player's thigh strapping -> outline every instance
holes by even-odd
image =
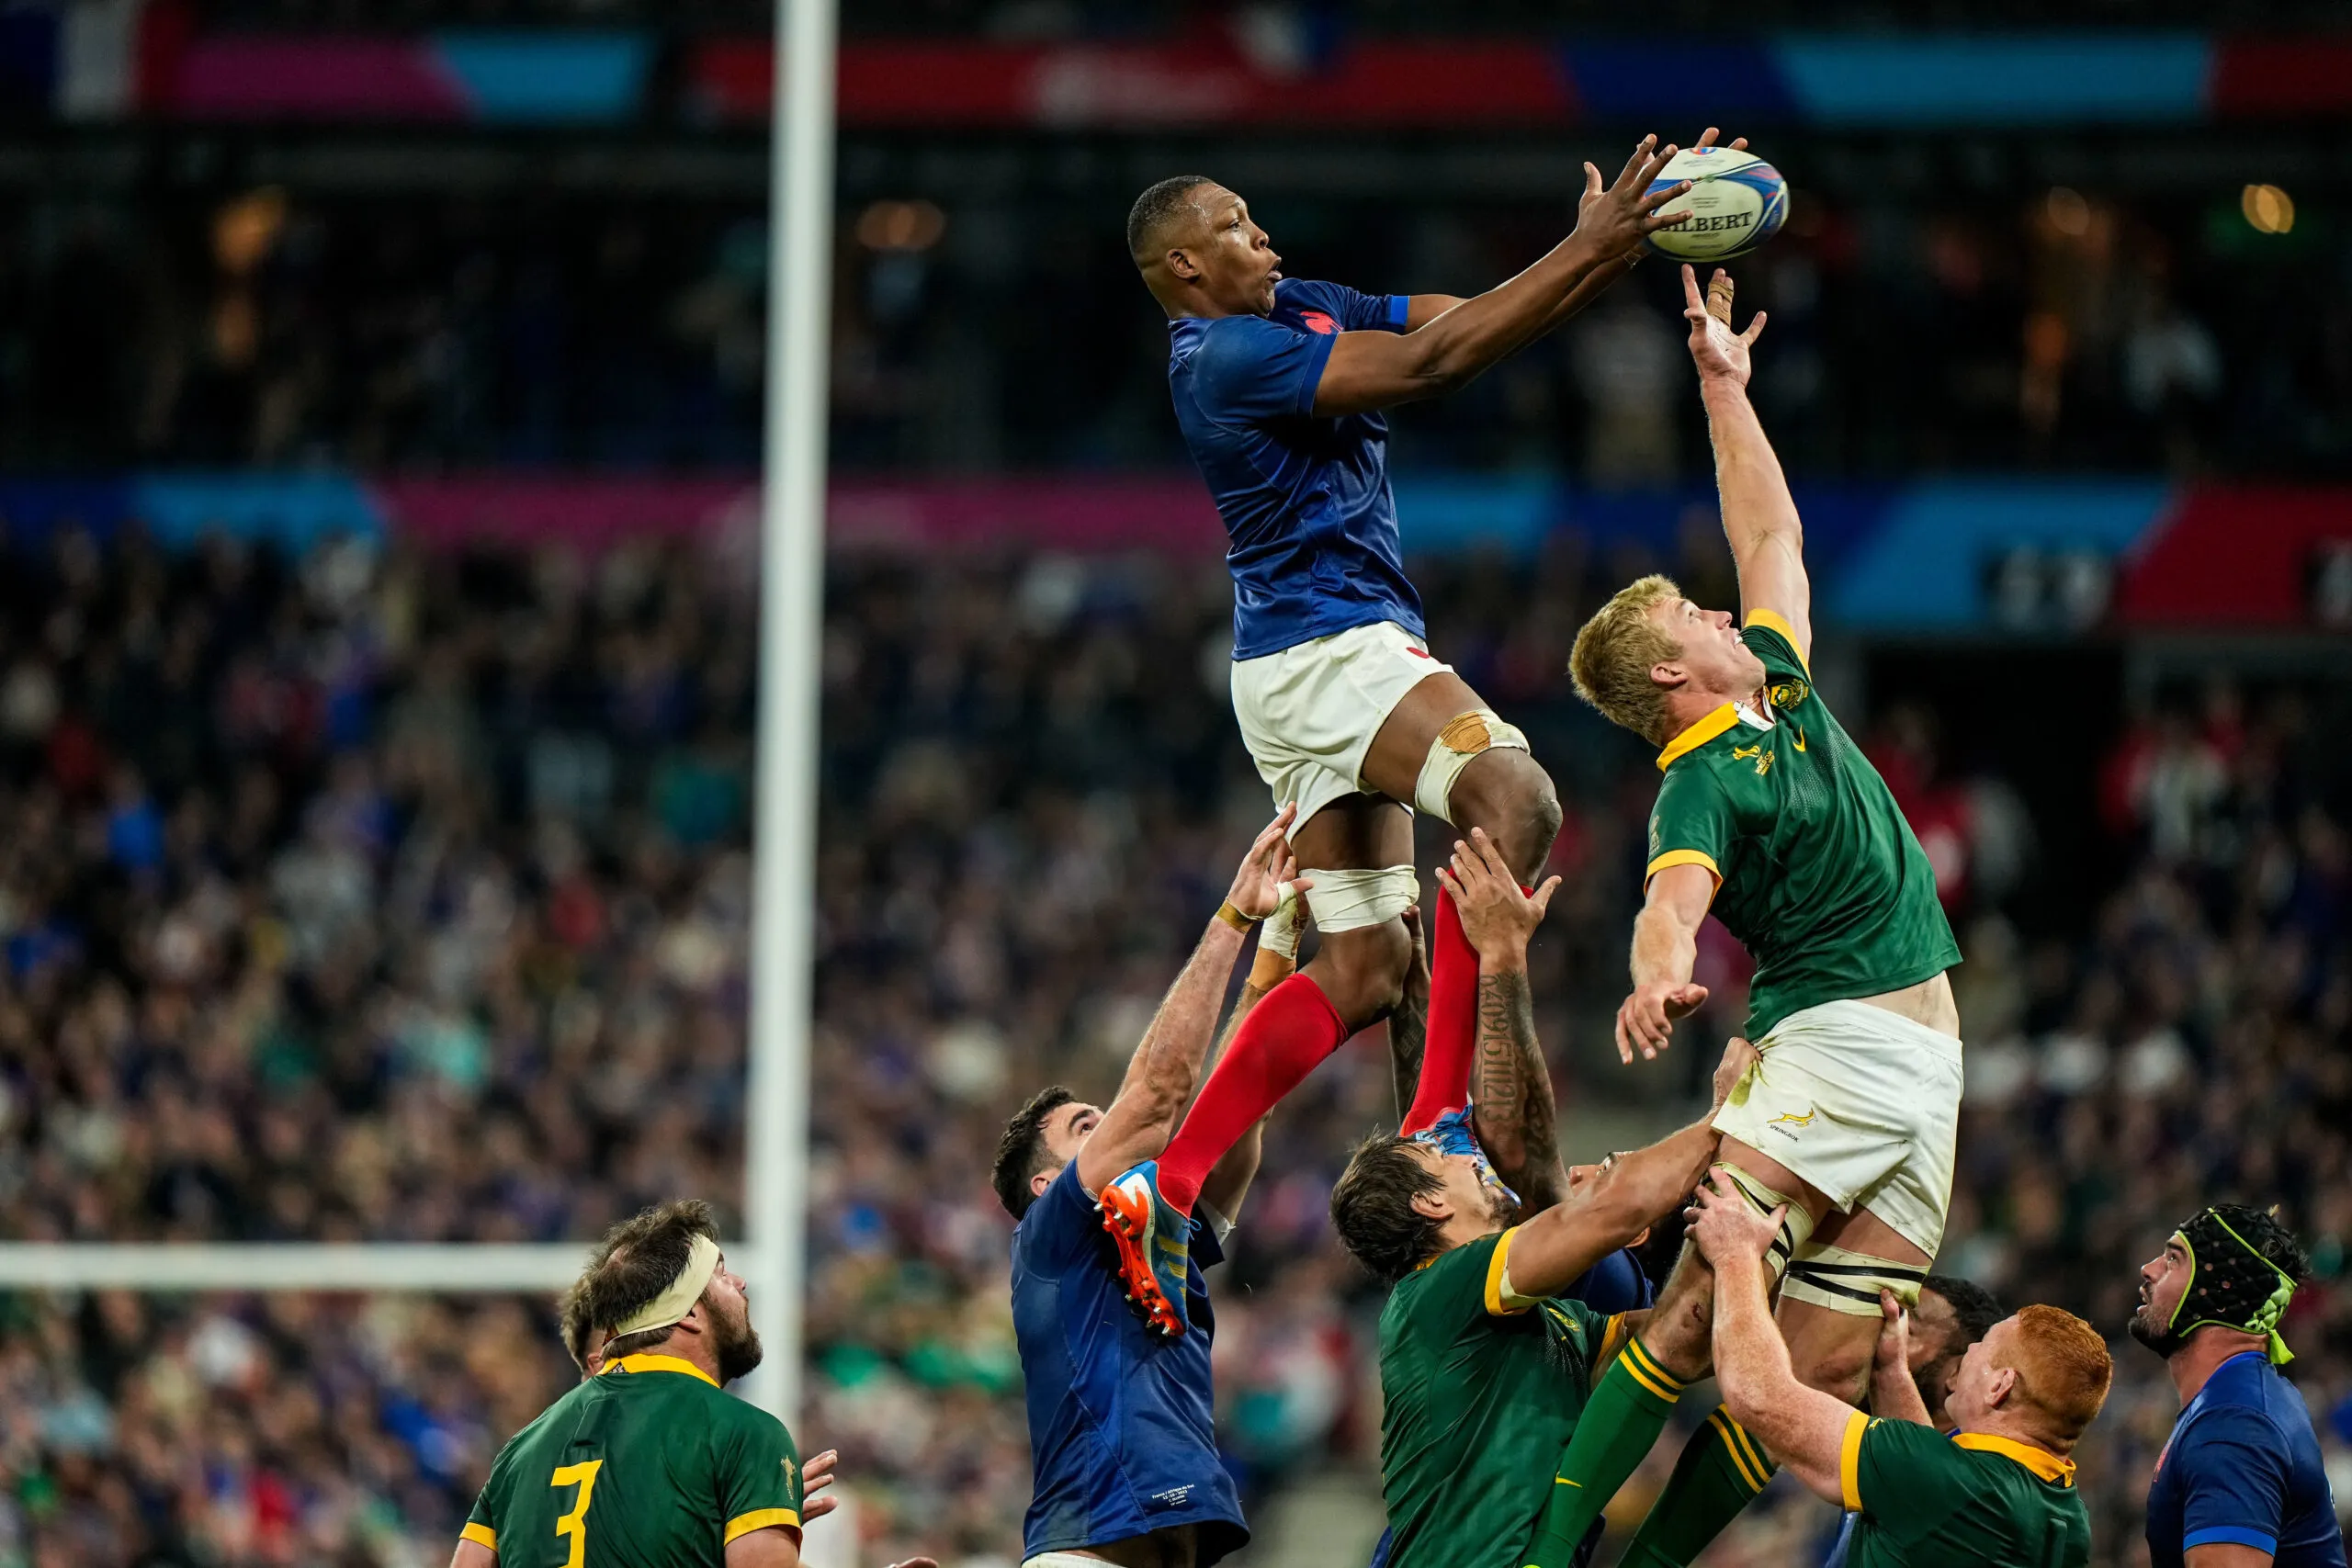
[[[1758,1060],[1712,1123],[1720,1132],[1761,1152],[1820,1191],[1841,1213],[1869,1212],[1933,1259],[1940,1245],[1951,1192],[1962,1075],[1961,1042],[1864,1001],[1840,1000],[1804,1009],[1781,1021],[1758,1044]],[[1855,1315],[1878,1316],[1881,1285],[1908,1303],[1915,1302],[1928,1266],[1909,1260],[1882,1258],[1812,1243],[1810,1222],[1787,1235],[1775,1263],[1787,1270],[1782,1297]],[[1739,1172],[1749,1201],[1767,1210],[1785,1198]]]
[[[1277,806],[1296,803],[1301,823],[1335,799],[1366,791],[1361,779],[1364,761],[1384,723],[1408,694],[1428,678],[1453,669],[1430,654],[1424,641],[1394,623],[1380,621],[1233,664],[1231,681],[1235,711],[1245,743]],[[1476,706],[1452,717],[1433,739],[1416,783],[1414,807],[1448,820],[1453,784],[1472,759],[1492,748],[1529,750],[1523,734],[1488,708]]]

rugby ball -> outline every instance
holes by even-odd
[[[1689,179],[1692,189],[1660,208],[1661,214],[1691,213],[1684,222],[1652,232],[1645,242],[1654,253],[1686,262],[1713,262],[1741,255],[1759,246],[1779,231],[1787,214],[1788,196],[1785,181],[1777,169],[1747,152],[1719,146],[1685,149],[1675,155],[1649,187],[1653,192]]]

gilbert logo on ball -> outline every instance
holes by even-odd
[[[1664,215],[1689,211],[1692,217],[1680,224],[1657,231],[1645,242],[1653,252],[1681,261],[1713,262],[1741,255],[1758,247],[1778,231],[1787,216],[1787,183],[1777,170],[1750,152],[1724,147],[1685,149],[1670,160],[1649,188],[1655,191],[1689,179],[1693,188],[1659,209]]]

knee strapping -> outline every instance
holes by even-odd
[[[1825,1245],[1804,1247],[1788,1269],[1781,1296],[1853,1316],[1881,1317],[1880,1289],[1890,1289],[1906,1308],[1916,1307],[1928,1266],[1887,1259]]]
[[[1416,868],[1408,863],[1374,870],[1312,870],[1304,874],[1314,885],[1305,896],[1317,929],[1326,935],[1380,925],[1399,916],[1419,901],[1420,890]]]
[[[1475,757],[1493,749],[1531,750],[1523,731],[1503,720],[1491,708],[1478,707],[1455,716],[1440,731],[1430,746],[1414,789],[1417,809],[1452,823],[1451,792],[1458,777]]]
[[[1803,1203],[1793,1195],[1781,1193],[1733,1165],[1718,1161],[1711,1169],[1722,1172],[1738,1192],[1758,1213],[1769,1215],[1775,1208],[1786,1208],[1783,1217],[1765,1262],[1771,1280],[1777,1281],[1791,1269],[1791,1259],[1805,1247],[1816,1224]]]

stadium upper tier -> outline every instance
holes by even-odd
[[[2342,120],[2352,108],[2352,42],[2287,18],[2233,12],[2232,32],[2186,13],[2170,28],[2139,7],[2127,27],[2086,27],[2037,7],[2030,17],[1907,16],[1907,31],[1847,30],[1812,6],[1788,18],[1749,9],[1688,31],[1652,13],[1636,34],[1611,17],[1440,33],[1355,28],[1306,8],[1247,7],[1179,27],[1016,27],[957,32],[860,31],[865,6],[850,6],[837,106],[844,126],[1152,130],[1250,126],[1556,128],[1690,117],[1758,128],[1806,124],[1906,130]],[[235,17],[133,4],[97,8],[17,7],[0,34],[0,74],[18,112],[83,122],[135,116],[209,121],[704,125],[763,119],[771,104],[768,19],[632,17],[601,6],[562,26],[500,25],[496,7],[468,5],[254,27]]]
[[[602,157],[566,144],[505,160],[506,178],[475,186],[471,153],[227,133],[127,150],[128,177],[100,196],[76,176],[38,192],[0,187],[0,468],[59,471],[151,466],[569,467],[746,470],[757,462],[766,233],[759,158],[742,195],[598,188]],[[1790,469],[1803,479],[1884,480],[1983,472],[2182,473],[2259,481],[2340,478],[2352,446],[2352,292],[2341,288],[2340,183],[2305,183],[2255,144],[2120,149],[2166,188],[2124,191],[2053,149],[1953,146],[1933,179],[1893,187],[1828,138],[1795,152],[1791,224],[1766,250],[1736,265],[1742,296],[1771,312],[1756,375],[1760,406]],[[1166,385],[1167,333],[1119,239],[1133,193],[1175,166],[1175,150],[970,148],[848,148],[834,313],[831,424],[836,468],[858,474],[1170,473],[1186,467]],[[1396,473],[1561,474],[1587,491],[1650,490],[1703,473],[1706,444],[1680,342],[1679,278],[1653,263],[1568,326],[1456,393],[1395,416]],[[1294,274],[1384,291],[1479,292],[1530,263],[1572,225],[1577,149],[1461,149],[1457,163],[1536,159],[1554,177],[1538,195],[1429,184],[1322,186],[1268,151],[1227,145],[1208,171],[1240,186]],[[433,188],[404,195],[367,188],[395,162]],[[530,172],[579,152],[578,183],[549,188]],[[1073,192],[1022,186],[1020,166],[1069,171]]]

